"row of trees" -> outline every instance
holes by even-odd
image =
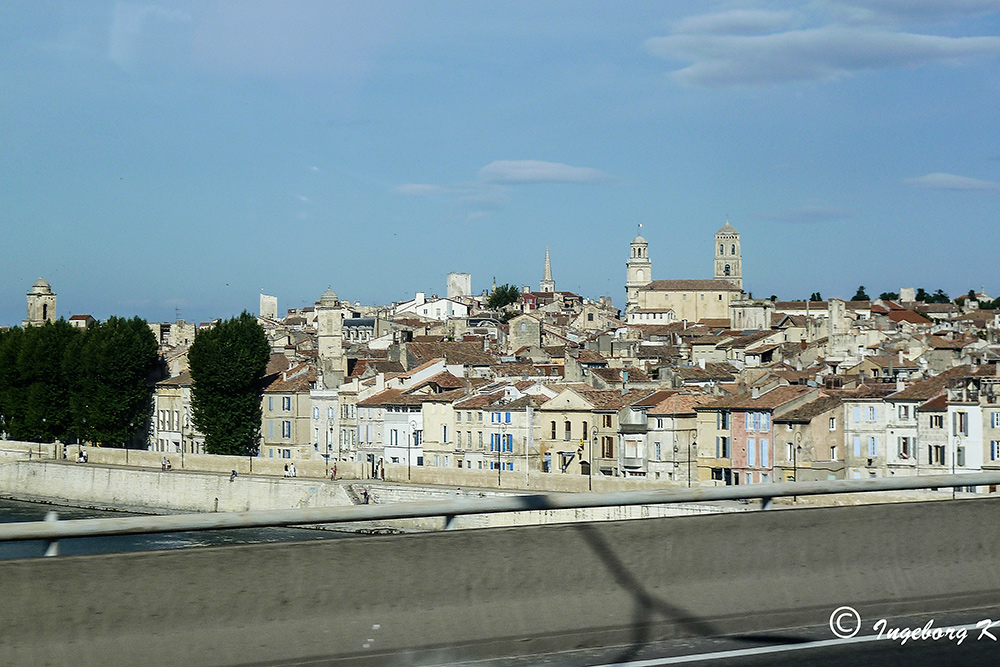
[[[83,331],[61,320],[38,327],[14,328],[0,333],[0,430],[12,439],[40,442],[83,440],[110,446],[124,446],[148,420],[151,412],[152,379],[158,367],[157,343],[145,320],[113,317]]]
[[[0,430],[12,439],[36,442],[81,441],[116,447],[124,446],[134,437],[145,440],[145,429],[152,412],[152,394],[160,366],[156,339],[145,320],[112,317],[83,331],[61,320],[38,327],[16,328],[0,332]],[[189,351],[189,365],[193,381],[192,402],[194,424],[205,437],[205,452],[216,454],[255,455],[259,444],[261,419],[261,383],[271,351],[265,333],[253,316],[247,312],[198,333]]]
[[[941,288],[930,294],[923,288],[919,288],[915,292],[914,301],[925,303],[951,303],[952,299]],[[857,290],[851,301],[869,301],[870,298],[866,291],[865,286],[861,285]],[[878,298],[884,300],[898,301],[900,297],[899,292],[881,292]],[[968,294],[959,297],[954,301],[959,304],[968,298],[974,298],[975,292],[971,289]],[[809,301],[822,301],[822,295],[818,292],[812,292]],[[1000,307],[1000,298],[989,304],[985,304],[983,307],[993,308]]]

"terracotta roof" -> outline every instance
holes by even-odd
[[[941,394],[927,401],[919,406],[919,411],[936,411],[943,412],[947,411],[948,401],[947,394]]]
[[[275,379],[263,390],[267,393],[294,393],[307,392],[315,385],[318,376],[316,368],[310,365],[305,364],[301,364],[285,372],[279,373]]]
[[[842,397],[838,396],[822,396],[779,417],[774,418],[774,422],[807,422],[820,415],[838,406],[843,402]]]
[[[595,410],[617,410],[635,401],[648,395],[648,390],[631,390],[624,394],[620,391],[614,390],[601,390],[574,388],[580,395],[593,405]]]
[[[906,310],[901,310],[897,311],[893,311],[889,313],[889,319],[893,322],[906,322],[914,324],[926,324],[931,323],[929,319],[915,312]]]
[[[170,387],[171,386],[191,386],[193,382],[189,371],[185,371],[176,376],[162,380],[156,383],[156,386]]]
[[[664,399],[648,411],[648,415],[694,415],[696,407],[717,400],[713,397],[702,394],[695,394],[684,392],[682,393],[676,393]]]
[[[729,398],[721,399],[703,406],[710,409],[735,409],[758,410],[772,410],[809,392],[815,389],[799,385],[791,385],[778,387],[760,395],[757,399],[745,394]]]
[[[477,366],[486,366],[496,363],[497,359],[488,352],[484,351],[481,345],[477,343],[459,342],[412,342],[406,344],[406,352],[419,360],[432,360],[438,358],[444,358],[448,364],[472,365]]]
[[[724,280],[707,279],[703,280],[659,280],[653,281],[639,289],[645,291],[733,291],[737,292],[742,291],[735,284]]]

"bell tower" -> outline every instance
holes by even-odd
[[[724,280],[734,284],[742,290],[743,286],[742,282],[741,263],[740,233],[732,227],[727,219],[725,225],[715,234],[715,264],[714,279],[719,280]]]
[[[40,277],[36,280],[31,289],[27,294],[27,320],[23,323],[27,326],[40,326],[48,322],[56,322],[56,295],[52,290],[50,285],[45,279]]]
[[[651,262],[648,256],[648,243],[640,234],[631,243],[631,255],[626,264],[627,273],[626,286],[626,304],[625,311],[630,312],[638,306],[638,290],[652,281],[651,272]]]

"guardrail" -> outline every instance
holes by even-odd
[[[762,500],[764,509],[768,509],[773,498],[783,497],[1000,485],[1000,472],[848,480],[768,483],[736,486],[597,493],[558,493],[380,505],[289,509],[248,512],[142,516],[59,521],[54,511],[44,521],[0,524],[0,541],[46,540],[50,543],[46,555],[58,555],[58,540],[67,538],[276,526],[289,526],[439,517],[446,517],[446,529],[452,527],[452,520],[457,516],[543,510],[667,504],[732,500]]]

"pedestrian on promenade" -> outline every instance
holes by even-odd
[[[167,467],[167,460],[165,456],[163,456],[161,460],[161,471],[165,471]]]
[[[331,480],[335,479],[337,475],[337,466],[336,461],[333,466],[331,476]]]
[[[237,472],[234,468],[231,472],[230,481],[231,482],[235,481],[235,480],[237,476]]]
[[[289,477],[289,468],[288,464],[285,464],[284,467],[284,477]]]
[[[295,476],[296,478],[296,472],[294,462],[289,464],[289,476],[294,478]]]

